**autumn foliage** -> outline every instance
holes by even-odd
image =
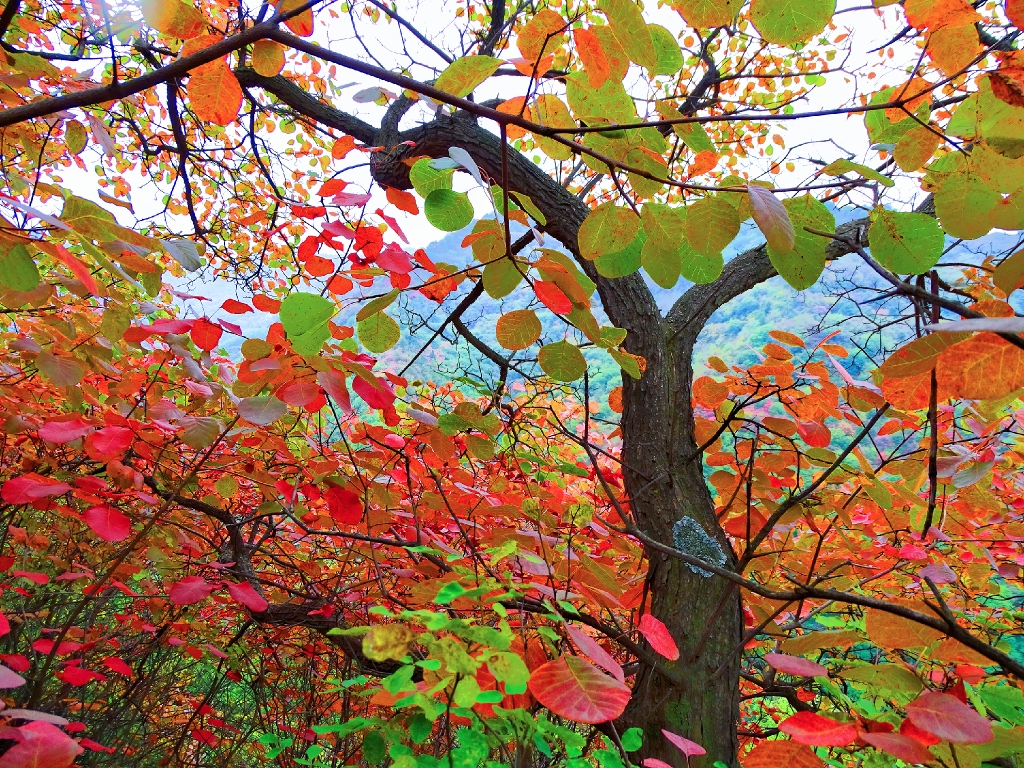
[[[1024,262],[1015,234],[1024,228],[1024,3],[917,0],[837,10],[831,0],[705,0],[506,3],[230,2],[5,0],[0,30],[0,767],[140,766],[654,767],[1005,766],[1024,756],[1024,485],[1024,320],[1017,315]],[[797,292],[820,290],[841,258],[861,269],[829,286],[836,300],[813,327],[749,328],[750,354],[693,356],[712,313],[777,275]],[[785,126],[842,115],[851,136],[792,140]],[[453,264],[422,247],[425,228],[458,235]],[[854,20],[885,28],[879,60]],[[753,233],[758,245],[737,254],[736,238]]]

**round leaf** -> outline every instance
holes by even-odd
[[[40,282],[40,276],[35,264],[27,248],[22,244],[17,244],[6,253],[0,256],[0,284],[14,291],[27,292],[36,288]]]
[[[424,205],[424,213],[429,223],[436,228],[443,231],[452,232],[457,231],[467,226],[472,222],[474,215],[474,210],[471,202],[466,194],[447,189],[435,189],[427,195]]]
[[[868,231],[870,252],[878,262],[895,273],[924,274],[937,263],[944,249],[944,235],[936,219],[923,213],[890,211],[878,208]]]
[[[751,19],[761,36],[768,42],[788,46],[800,43],[823,31],[835,12],[835,0],[753,0],[751,8]]]
[[[582,378],[586,371],[586,361],[578,347],[566,341],[559,341],[542,347],[539,354],[539,363],[542,369],[548,376],[557,381],[566,382],[574,381]]]
[[[497,321],[496,332],[497,341],[502,347],[512,350],[522,350],[533,344],[540,336],[542,329],[542,324],[533,310],[526,309],[513,311],[501,316]]]
[[[395,346],[399,341],[401,334],[400,328],[396,321],[383,312],[379,312],[357,323],[357,330],[360,342],[368,350],[376,354],[386,352]]]
[[[540,703],[557,715],[576,722],[594,724],[614,720],[622,714],[630,698],[630,689],[583,659],[573,656],[562,656],[535,669],[529,679],[529,690]]]
[[[603,255],[623,250],[633,242],[640,230],[640,220],[630,208],[616,206],[609,201],[592,210],[581,226],[578,233],[578,243],[581,255],[588,260],[593,260]]]

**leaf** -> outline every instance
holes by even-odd
[[[199,270],[203,265],[197,246],[193,242],[186,240],[163,240],[161,243],[165,251],[181,265],[188,272]]]
[[[986,317],[982,318],[971,318],[963,320],[924,325],[925,330],[940,332],[957,332],[958,337],[963,332],[981,332],[985,331],[997,333],[1024,333],[1024,318],[1018,317]]]
[[[410,170],[409,177],[414,189],[421,197],[425,198],[436,189],[452,189],[454,168],[440,170],[433,168],[432,161],[427,157],[416,162]]]
[[[75,763],[76,757],[84,751],[81,745],[55,725],[38,719],[18,728],[4,729],[3,738],[13,738],[18,741],[3,755],[5,768],[69,768]]]
[[[139,4],[146,22],[151,28],[173,37],[184,40],[192,38],[202,33],[206,25],[205,19],[199,11],[182,0],[142,0]]]
[[[1015,290],[1024,285],[1024,250],[1020,250],[1003,260],[996,268],[992,275],[993,283],[1008,296]]]
[[[542,369],[550,378],[560,382],[569,382],[577,380],[584,376],[587,366],[585,358],[579,348],[567,341],[562,341],[544,345],[541,349],[538,356],[538,360]]]
[[[532,15],[517,35],[517,47],[524,58],[532,65],[544,57],[557,52],[565,42],[566,38],[564,33],[568,26],[566,22],[559,14],[548,8],[544,8]]]
[[[180,421],[184,428],[181,434],[181,439],[184,444],[196,450],[200,450],[213,444],[221,433],[221,424],[215,417],[198,417]]]
[[[941,353],[947,348],[968,338],[967,334],[935,333],[915,339],[894,351],[878,368],[878,372],[887,379],[907,378],[929,372],[936,367]]]
[[[339,523],[349,525],[358,524],[362,518],[364,509],[362,501],[356,493],[337,486],[330,486],[323,496],[327,500],[330,517]]]
[[[4,665],[0,665],[0,689],[7,689],[19,687],[25,684],[26,680]]]
[[[608,19],[613,35],[629,59],[653,73],[657,66],[658,59],[651,34],[639,8],[632,0],[599,0],[598,7]]]
[[[609,673],[619,682],[624,684],[625,680],[624,672],[621,667],[614,659],[594,638],[570,624],[566,624],[566,629],[576,647],[600,667]]]
[[[246,582],[234,583],[228,582],[225,585],[229,594],[234,601],[248,608],[252,611],[258,613],[266,611],[269,607],[269,603],[256,590],[250,583]]]
[[[752,22],[764,40],[771,43],[792,47],[807,40],[823,31],[835,12],[835,0],[753,0],[750,11]]]
[[[101,429],[87,436],[85,443],[86,454],[95,461],[106,461],[121,456],[131,445],[134,439],[134,434],[130,428],[110,426]]]
[[[95,425],[84,420],[81,416],[76,414],[70,418],[60,418],[49,421],[41,427],[38,432],[40,438],[49,442],[57,444],[65,444],[84,437],[95,429]]]
[[[662,734],[687,757],[705,755],[706,751],[701,745],[691,740],[664,729],[662,729]]]
[[[198,318],[195,322],[190,330],[190,336],[197,347],[203,350],[210,351],[216,349],[223,333],[223,328],[205,318]]]
[[[911,737],[896,733],[863,732],[859,735],[866,743],[899,759],[910,764],[932,764],[935,760],[935,756],[920,742]]]
[[[740,221],[736,208],[723,197],[716,195],[708,195],[687,207],[685,223],[686,240],[693,249],[703,256],[714,256],[720,254],[725,247],[729,245],[739,232]]]
[[[665,624],[649,613],[645,613],[641,618],[638,627],[641,634],[658,654],[672,661],[679,660],[680,653],[674,639]]]
[[[588,79],[590,87],[596,89],[601,87],[610,75],[610,65],[598,37],[588,28],[579,27],[573,30],[573,39],[576,50],[584,66]]]
[[[389,660],[400,661],[408,655],[414,644],[415,636],[407,625],[398,622],[394,623],[372,625],[362,639],[362,651],[365,656],[374,661],[385,661]]]
[[[319,353],[324,342],[330,337],[329,322],[336,312],[336,307],[332,302],[316,294],[294,292],[288,295],[282,303],[279,314],[282,325],[296,353],[306,356],[312,356]]]
[[[288,19],[285,24],[293,33],[301,37],[306,37],[312,35],[314,30],[314,17],[311,7]],[[278,12],[285,13],[306,4],[306,0],[277,0],[276,4]]]
[[[671,31],[662,26],[655,24],[649,24],[648,28],[656,53],[656,59],[655,68],[648,74],[655,75],[672,75],[680,71],[683,65],[683,57],[679,45]]]
[[[709,29],[721,26],[727,26],[731,25],[742,4],[740,0],[672,0],[671,5],[691,27],[702,29]]]
[[[751,185],[747,188],[752,215],[755,222],[765,237],[768,245],[781,255],[792,250],[795,245],[795,239],[793,226],[785,207],[771,191],[757,185]]]
[[[765,661],[777,670],[786,674],[801,677],[827,677],[828,671],[824,666],[803,658],[780,653],[769,653],[764,656]]]
[[[285,48],[275,41],[269,40],[258,40],[253,46],[251,57],[252,68],[262,77],[273,77],[281,73],[285,65]]]
[[[248,397],[238,403],[238,412],[245,420],[260,426],[267,426],[278,420],[287,413],[287,407],[285,403],[273,396]]]
[[[616,206],[613,202],[607,202],[592,210],[582,224],[578,233],[578,243],[581,255],[586,259],[592,261],[603,255],[617,252],[623,250],[633,242],[640,231],[641,221],[630,208]]]
[[[829,242],[828,238],[805,231],[809,229],[831,233],[835,232],[835,219],[832,213],[818,200],[808,194],[798,197],[786,199],[783,204],[789,214],[794,230],[794,249],[781,254],[769,245],[767,251],[772,264],[783,278],[796,290],[804,290],[815,283],[823,270],[826,262],[826,252]]]
[[[868,637],[872,643],[886,649],[922,648],[930,645],[943,636],[941,632],[899,616],[869,607],[865,613],[865,624]],[[922,604],[901,600],[896,603],[917,610],[929,615],[929,610]]]
[[[968,399],[981,400],[1000,398],[1024,387],[1024,351],[993,333],[982,333],[944,349],[939,356],[936,367],[936,378],[940,388],[950,396]]]
[[[544,281],[536,281],[533,286],[535,292],[538,298],[551,312],[558,314],[567,314],[571,312],[573,308],[572,303],[559,286],[552,282]]]
[[[98,537],[109,542],[119,542],[128,538],[131,534],[131,520],[118,510],[106,504],[92,507],[84,513],[83,520]]]
[[[490,56],[478,55],[472,55],[456,60],[445,69],[434,83],[435,87],[458,97],[465,97],[492,74],[502,64],[501,60]]]
[[[437,229],[448,232],[458,231],[469,225],[474,217],[473,205],[466,194],[448,189],[435,189],[426,196],[424,204],[424,213],[429,223]]]
[[[644,270],[654,282],[663,288],[672,288],[679,280],[681,265],[681,252],[687,249],[684,232],[685,222],[685,208],[670,206],[648,202],[641,211],[641,221],[647,237],[641,251],[641,263]]]
[[[824,764],[809,746],[793,741],[764,740],[759,742],[743,761],[744,768],[802,768],[824,768]]]
[[[779,724],[779,730],[791,736],[795,741],[812,746],[839,747],[848,745],[857,739],[857,727],[852,723],[841,723],[813,712],[807,711],[801,711],[791,716]]]
[[[37,357],[35,363],[40,372],[55,386],[72,387],[78,384],[85,375],[85,370],[81,363],[74,359],[63,357],[58,357],[49,352],[42,352]]]
[[[803,655],[822,648],[848,648],[857,643],[864,641],[855,630],[836,630],[834,631],[820,631],[812,632],[796,637],[789,638],[781,643],[781,650],[786,653],[794,655]]]
[[[226,58],[202,66],[192,71],[188,85],[188,91],[190,107],[201,121],[223,126],[230,124],[237,117],[242,105],[243,91],[235,75],[229,68]]]
[[[843,158],[832,162],[822,168],[822,173],[833,177],[840,176],[847,173],[854,172],[865,178],[881,183],[884,187],[892,187],[895,183],[892,179],[867,166],[853,162],[848,159]]]
[[[641,229],[631,243],[625,248],[619,251],[602,255],[595,260],[594,265],[600,275],[610,278],[616,278],[626,276],[637,272],[641,266],[642,251],[647,239],[646,233]]]
[[[356,315],[357,322],[364,320],[392,305],[401,293],[397,288],[388,293],[372,300],[359,309]]]
[[[907,717],[916,727],[941,739],[956,744],[982,744],[992,741],[994,734],[991,724],[971,707],[951,695],[926,691],[906,706]]]
[[[27,504],[51,496],[64,494],[71,490],[70,485],[33,473],[28,473],[7,480],[0,489],[0,496],[7,504]]]
[[[535,312],[529,309],[511,311],[499,317],[496,327],[496,338],[499,344],[504,348],[517,351],[527,348],[539,339],[542,331],[542,325]]]
[[[874,210],[868,235],[871,254],[882,265],[896,273],[924,274],[937,263],[944,249],[944,235],[938,223],[933,217],[921,213],[889,211],[879,208]]]
[[[200,576],[190,576],[170,585],[167,592],[168,598],[174,605],[181,606],[191,605],[202,601],[209,597],[214,588]]]
[[[357,323],[357,331],[360,343],[368,350],[373,353],[378,354],[385,352],[393,348],[401,338],[401,331],[397,322],[384,312],[379,312]]]
[[[22,244],[17,244],[0,257],[0,285],[14,291],[23,292],[33,291],[39,284],[41,279],[34,261],[26,246]]]
[[[576,722],[591,724],[601,723],[616,719],[625,709],[631,693],[628,687],[600,671],[592,664],[574,656],[562,656],[537,668],[532,672],[529,681],[529,690],[540,703],[557,715]]]

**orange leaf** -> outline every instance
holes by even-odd
[[[718,164],[718,155],[714,152],[710,150],[705,150],[698,153],[694,158],[694,162],[689,165],[687,172],[689,177],[699,176],[712,170]]]
[[[965,0],[907,0],[904,7],[908,22],[912,26],[918,29],[926,29],[935,30],[951,27],[960,27],[982,21],[981,17],[975,9]]]
[[[252,302],[255,307],[262,312],[275,313],[279,311],[281,305],[280,301],[268,297],[262,294],[254,294],[252,297]]]
[[[140,6],[146,23],[155,30],[179,39],[185,40],[195,37],[201,33],[206,23],[201,13],[191,6],[181,0],[142,0]]]
[[[391,187],[386,188],[386,199],[400,210],[416,216],[419,212],[418,204],[414,195],[406,191]]]
[[[525,74],[529,76],[533,64],[539,59],[556,53],[565,41],[564,32],[567,26],[566,21],[557,13],[549,9],[543,9],[534,14],[519,33],[517,40],[517,47],[530,66]],[[547,69],[538,65],[538,74]]]
[[[936,371],[939,386],[953,397],[979,400],[1000,398],[1024,386],[1024,351],[993,333],[981,333],[967,340],[949,347],[939,355]]]
[[[339,192],[343,191],[347,185],[347,182],[341,179],[329,179],[323,183],[317,193],[317,196],[322,197],[331,197]]]
[[[517,96],[502,103],[497,106],[497,111],[507,114],[518,116],[522,114],[528,118],[528,110],[524,109],[526,100],[524,96]],[[522,137],[526,135],[527,131],[519,126],[511,125],[506,125],[506,135],[509,140],[514,140]]]
[[[335,160],[340,160],[345,158],[347,154],[355,148],[355,141],[354,137],[345,135],[337,139],[332,147],[332,158]]]
[[[968,66],[976,57],[981,50],[981,47],[976,27],[972,24],[962,26],[941,28],[936,30],[929,35],[927,43],[927,50],[932,61],[944,74],[951,76]]]
[[[293,33],[301,37],[306,37],[312,35],[314,28],[313,23],[314,21],[312,9],[307,10],[287,20],[285,24]],[[304,4],[307,0],[280,0],[277,4],[277,9],[279,13],[285,13]]]
[[[871,608],[866,611],[866,632],[872,643],[886,649],[923,648],[943,636],[941,632],[899,616]],[[889,602],[918,611],[927,615],[935,615],[922,603],[892,597]]]
[[[608,396],[608,402],[611,410],[616,413],[622,413],[623,409],[623,401],[622,403],[623,389],[621,385],[612,389]]]
[[[588,78],[589,84],[592,89],[600,88],[607,79],[610,73],[610,66],[608,60],[597,36],[587,28],[578,28],[573,30],[573,38],[577,53],[583,63]]]
[[[198,348],[208,351],[214,350],[219,342],[223,333],[223,329],[205,318],[199,318],[193,325],[190,331],[190,337]]]
[[[229,69],[226,58],[201,66],[192,72],[188,87],[191,108],[200,120],[220,125],[228,125],[236,118],[241,107],[243,96],[241,87],[233,72]]]

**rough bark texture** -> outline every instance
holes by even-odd
[[[639,273],[614,280],[603,278],[578,252],[577,231],[590,210],[583,202],[563,188],[527,158],[509,148],[506,180],[510,189],[528,194],[549,221],[544,230],[571,251],[587,275],[595,281],[608,319],[628,332],[624,348],[646,360],[646,371],[639,381],[624,376],[622,427],[625,488],[636,523],[649,537],[671,544],[674,524],[683,517],[693,518],[721,547],[731,568],[736,559],[717,520],[695,441],[692,405],[693,349],[700,331],[717,308],[776,274],[762,245],[731,260],[715,284],[691,287],[664,317]],[[676,559],[651,552],[649,578],[652,614],[665,623],[680,646],[681,657],[660,671],[641,664],[630,705],[615,727],[617,733],[636,725],[646,732],[641,758],[655,757],[680,768],[687,765],[684,755],[661,736],[663,728],[696,741],[706,748],[707,756],[689,759],[689,768],[709,768],[716,761],[736,767],[739,702],[740,646],[744,629],[739,591],[722,579],[698,575]],[[247,69],[237,72],[244,87],[261,88],[307,118],[348,133],[364,143],[385,148],[373,155],[372,172],[377,183],[403,189],[411,188],[405,158],[426,155],[443,158],[455,146],[465,149],[488,176],[499,181],[503,178],[500,138],[479,126],[474,116],[464,111],[439,115],[431,122],[400,132],[397,126],[408,104],[395,103],[379,129],[321,102],[282,77],[264,78]],[[864,220],[845,225],[837,233],[861,244],[867,239]],[[828,256],[835,259],[851,249],[835,241]]]

